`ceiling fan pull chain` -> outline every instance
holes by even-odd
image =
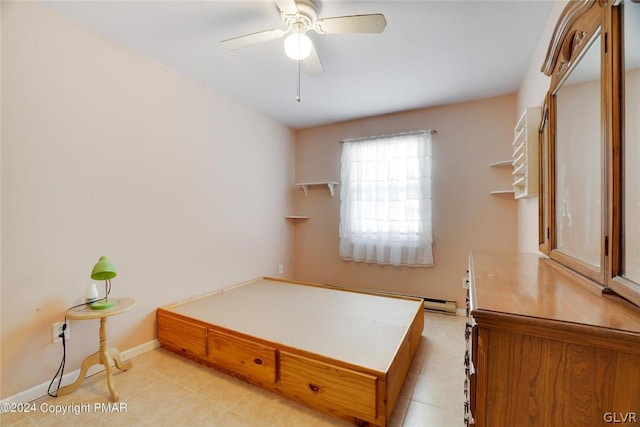
[[[297,63],[297,93],[296,100],[299,104],[301,100],[300,93],[300,61],[298,58]]]

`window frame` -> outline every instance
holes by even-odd
[[[433,236],[432,227],[433,221],[432,202],[433,198],[431,186],[429,188],[429,225],[428,232],[419,230],[414,232],[400,231],[393,234],[405,237],[399,240],[392,240],[376,237],[367,236],[362,225],[354,227],[352,222],[347,225],[343,225],[343,210],[348,209],[347,204],[353,201],[343,199],[345,194],[351,191],[350,182],[345,181],[344,173],[344,158],[341,167],[342,179],[340,213],[340,256],[342,260],[355,262],[376,263],[382,265],[388,265],[414,267],[433,267]],[[392,247],[399,248],[403,251],[408,250],[426,250],[432,263],[411,264],[388,262],[382,262],[378,260],[362,259],[344,255],[342,251],[343,239],[347,240],[347,245],[375,245],[379,252],[384,245],[385,251]],[[344,154],[345,144],[363,144],[380,142],[394,138],[407,138],[405,137],[427,135],[425,140],[426,146],[422,148],[427,150],[430,163],[432,159],[432,135],[436,132],[432,130],[422,130],[359,138],[348,139],[342,141]],[[422,193],[423,187],[419,180],[411,189],[407,188],[408,193]],[[433,174],[431,165],[427,179],[431,182]],[[347,228],[351,235],[343,236],[343,226]],[[416,157],[417,167],[420,167],[420,157]],[[418,214],[423,209],[418,205]],[[394,220],[386,218],[386,223]],[[352,250],[355,246],[350,246]],[[351,234],[355,231],[355,235]]]

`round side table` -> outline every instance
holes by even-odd
[[[112,369],[113,362],[117,368],[121,370],[127,370],[131,368],[132,362],[128,361],[124,364],[121,360],[119,351],[115,348],[109,348],[107,342],[107,335],[106,322],[108,317],[119,314],[132,308],[136,303],[135,299],[127,298],[113,298],[114,306],[108,309],[96,310],[91,309],[88,305],[85,305],[71,309],[67,313],[67,318],[74,320],[83,320],[100,319],[100,324],[99,337],[100,347],[97,352],[87,357],[82,363],[79,376],[74,383],[61,387],[56,395],[61,396],[66,395],[77,389],[83,382],[90,367],[94,365],[100,364],[104,365],[106,372],[108,388],[109,388],[111,400],[117,402],[119,397],[113,386]]]

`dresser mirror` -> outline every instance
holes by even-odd
[[[625,76],[624,95],[625,102],[624,139],[624,165],[625,177],[624,181],[629,184],[624,186],[624,277],[636,283],[640,283],[640,141],[640,25],[640,3],[627,2],[624,6],[624,23],[623,27]]]
[[[540,177],[538,190],[539,198],[538,206],[539,210],[539,216],[540,220],[538,241],[539,245],[539,250],[545,254],[549,255],[549,210],[548,206],[549,202],[549,184],[542,177],[548,176],[549,166],[549,93],[545,98],[545,102],[542,109],[541,121],[539,129],[539,142],[538,146],[539,158],[539,165],[538,176]]]
[[[601,61],[601,48],[600,35],[596,34],[585,47],[583,55],[577,59],[574,66],[554,94],[556,127],[555,132],[555,240],[554,249],[565,255],[574,259],[588,269],[599,272],[602,265],[602,158]]]
[[[539,222],[539,249],[551,258],[559,268],[576,273],[586,282],[596,286],[605,294],[615,294],[640,307],[640,12],[640,0],[570,0],[560,16],[553,33],[542,71],[551,79],[549,95],[545,103],[548,107],[548,123],[541,123],[541,171]]]
[[[628,1],[621,5],[622,11],[622,61],[624,65],[623,94],[624,101],[622,127],[623,179],[622,187],[623,201],[622,275],[626,280],[640,285],[640,114],[640,3]],[[630,287],[634,286],[629,282]]]

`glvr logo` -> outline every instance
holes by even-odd
[[[635,412],[606,412],[603,418],[606,423],[638,423],[638,418]]]

